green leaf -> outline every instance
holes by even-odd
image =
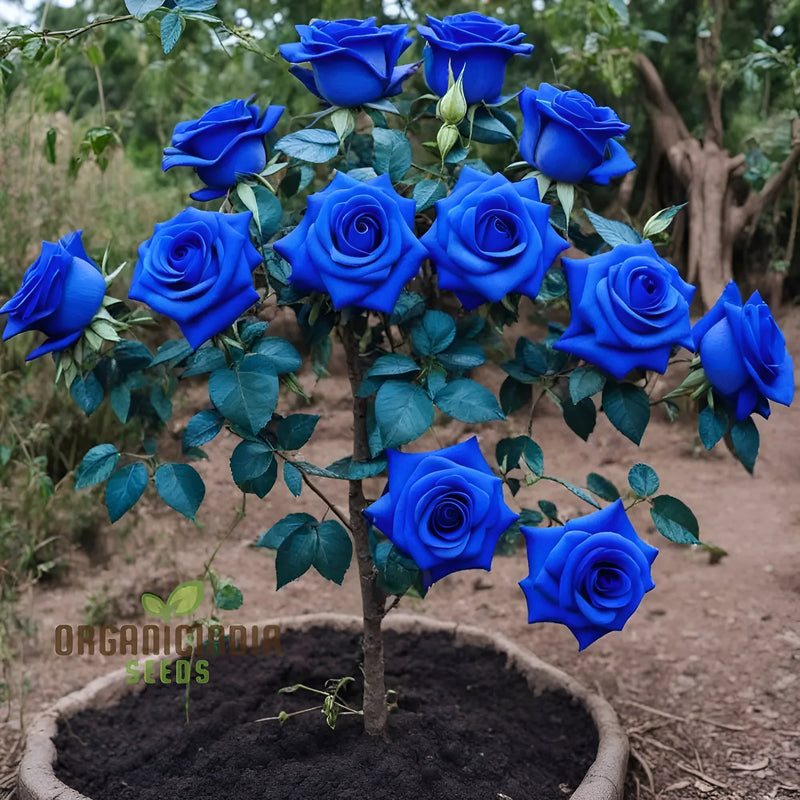
[[[391,180],[396,183],[403,178],[411,165],[412,159],[412,152],[410,143],[403,132],[397,130],[373,127],[374,151],[373,166],[378,175],[388,173]]]
[[[491,112],[487,108],[479,107],[474,114],[471,125],[468,117],[458,126],[462,136],[469,137],[474,141],[489,144],[499,144],[513,140],[516,129],[516,121],[512,115],[498,108],[494,108]]]
[[[177,14],[173,13],[169,13],[161,19],[160,30],[163,51],[167,56],[177,43],[183,30],[184,20]]]
[[[205,346],[197,350],[186,363],[186,368],[180,377],[185,378],[208,373],[227,367],[224,354],[220,350],[213,346]]]
[[[519,463],[527,442],[530,441],[528,436],[518,436],[501,439],[497,444],[495,450],[495,455],[498,465],[503,473],[519,468]]]
[[[485,363],[486,359],[483,349],[477,342],[461,339],[455,339],[451,345],[444,351],[437,354],[437,361],[450,372],[461,373],[477,367]]]
[[[608,3],[618,16],[621,23],[625,26],[629,25],[630,20],[628,8],[624,0],[607,0]]]
[[[592,396],[602,390],[606,382],[606,375],[597,368],[590,366],[577,367],[570,375],[569,380],[569,391],[573,404],[578,404],[584,399]]]
[[[394,448],[417,439],[431,426],[434,420],[434,409],[432,401],[421,387],[408,383],[388,380],[377,391],[375,402],[375,416],[381,439],[384,448]]]
[[[266,337],[259,340],[252,350],[270,359],[275,373],[279,375],[296,371],[302,366],[302,358],[294,347],[289,342],[277,337]]]
[[[70,394],[79,407],[89,416],[97,409],[104,399],[104,392],[102,386],[93,373],[89,373],[84,377],[76,377],[73,381],[70,387]]]
[[[264,473],[254,478],[243,481],[237,484],[242,492],[254,494],[262,499],[272,490],[277,480],[277,476],[278,468],[277,459],[273,458],[269,465]]]
[[[622,244],[638,244],[643,241],[641,236],[630,226],[622,222],[607,219],[585,208],[584,212],[597,232],[606,243],[612,247]]]
[[[473,380],[466,378],[459,378],[447,384],[435,394],[434,401],[439,408],[450,416],[463,422],[472,423],[486,422],[505,418],[496,398],[489,389]]]
[[[336,520],[327,520],[320,523],[315,530],[318,538],[317,550],[314,557],[313,565],[322,576],[340,585],[351,562],[353,549],[351,540],[345,528]]]
[[[378,567],[378,585],[390,595],[404,595],[420,576],[421,571],[416,563],[409,557],[400,551],[390,542],[383,542],[378,545],[380,552],[380,566],[376,558],[376,567]]]
[[[563,479],[550,476],[547,476],[547,480],[560,484],[573,494],[590,505],[597,509],[602,508],[595,500],[587,491]]]
[[[155,366],[162,363],[171,362],[176,364],[184,360],[194,352],[192,347],[185,338],[175,340],[169,340],[160,345],[155,356],[151,361],[150,366]]]
[[[569,428],[581,438],[586,441],[595,428],[596,422],[597,411],[594,403],[590,397],[585,397],[576,404],[572,402],[571,397],[565,397],[562,406],[562,413],[565,421]]]
[[[108,478],[105,488],[105,501],[111,522],[114,523],[130,510],[141,497],[147,487],[148,481],[147,469],[143,463],[137,462],[123,467],[115,472]]]
[[[319,415],[294,414],[280,420],[277,431],[278,448],[285,450],[296,450],[302,447],[311,437],[316,425],[320,418]]]
[[[266,547],[272,549],[277,549],[290,534],[302,527],[317,524],[316,519],[311,515],[304,513],[293,513],[288,515],[273,525],[261,535],[256,544],[257,547]]]
[[[201,12],[210,10],[217,5],[217,0],[177,0],[176,7],[184,11],[191,12]]]
[[[172,401],[166,394],[162,383],[155,383],[151,385],[149,399],[152,407],[162,422],[166,422],[171,418],[173,410]]]
[[[199,474],[190,465],[169,463],[159,466],[155,473],[155,483],[158,494],[166,504],[188,518],[194,521],[196,512],[200,506],[205,495],[205,486]]]
[[[239,443],[234,450],[230,459],[230,468],[234,482],[239,485],[255,479],[266,473],[274,458],[274,453],[268,445],[260,441],[245,440]]]
[[[301,495],[302,489],[302,473],[291,462],[284,462],[283,469],[283,479],[293,496],[298,497]]]
[[[113,444],[101,444],[93,447],[87,452],[76,470],[74,488],[79,489],[94,485],[107,479],[114,470],[121,455]]]
[[[215,409],[206,409],[193,416],[187,424],[182,435],[182,449],[185,451],[193,447],[200,447],[215,438],[221,429],[224,422],[222,415]]]
[[[748,417],[743,420],[738,421],[733,424],[730,431],[730,438],[734,454],[748,472],[752,474],[759,449],[760,439],[758,431],[752,417]]]
[[[447,196],[447,187],[444,181],[424,179],[415,185],[412,194],[413,199],[416,201],[416,211],[421,212],[433,206],[435,202]]]
[[[209,379],[209,395],[212,402],[222,415],[236,425],[255,436],[270,420],[278,400],[279,382],[270,358],[258,353],[251,353],[246,355],[235,369],[220,369],[213,372]]]
[[[556,505],[550,501],[544,500],[539,500],[538,505],[545,517],[559,524],[562,524],[558,516],[558,513]]]
[[[128,422],[131,404],[131,390],[125,383],[121,383],[112,387],[109,393],[109,399],[112,409],[119,420],[124,424]]]
[[[609,502],[613,502],[620,497],[619,491],[613,483],[599,474],[592,472],[587,477],[587,488],[598,497]]]
[[[51,126],[46,133],[45,142],[45,157],[49,164],[56,164],[56,147],[57,129]]]
[[[659,495],[653,499],[650,513],[656,528],[660,534],[671,541],[680,544],[700,544],[699,538],[699,526],[696,518],[689,508],[681,501],[674,497],[667,495]]]
[[[423,317],[412,325],[411,330],[412,344],[415,352],[423,356],[435,355],[447,349],[454,340],[456,333],[456,324],[450,315],[444,312],[435,310],[429,310],[424,313]]]
[[[335,157],[339,151],[340,142],[337,134],[333,131],[322,129],[308,128],[283,137],[275,143],[274,149],[279,150],[292,157],[311,163],[324,163]]]
[[[658,490],[660,484],[658,476],[654,469],[645,463],[637,463],[629,470],[628,477],[628,481],[629,485],[636,495],[640,497],[649,497],[655,494]]]
[[[147,14],[161,6],[165,0],[125,0],[125,5],[129,13],[142,20]]]
[[[187,616],[192,614],[198,609],[202,602],[204,590],[203,582],[198,580],[184,582],[177,586],[171,593],[166,602],[168,608],[171,616]]]
[[[281,225],[283,211],[280,201],[273,192],[264,186],[239,183],[236,188],[237,194],[246,208],[251,212],[262,242],[266,242],[277,232]]]
[[[161,598],[154,594],[150,593],[143,593],[141,597],[141,604],[147,616],[161,618],[164,616],[167,607],[165,602]]]
[[[378,475],[385,471],[388,462],[386,458],[382,456],[368,461],[355,461],[350,455],[336,461],[327,468],[328,472],[333,474],[337,478],[348,480],[360,480]]]
[[[425,311],[426,304],[424,298],[414,292],[403,290],[400,294],[391,315],[389,319],[390,324],[394,325],[407,324],[412,320],[423,315]]]
[[[612,425],[625,436],[636,444],[639,445],[650,418],[650,411],[649,398],[643,389],[634,385],[625,383],[618,384],[612,382],[605,385],[603,392],[602,408]]]
[[[418,373],[420,369],[416,362],[411,358],[405,355],[392,353],[380,357],[375,362],[366,375],[367,378],[383,377],[390,376],[413,373]]]
[[[684,203],[679,205],[675,205],[659,211],[648,219],[644,227],[642,236],[647,239],[668,229],[677,213],[688,204]]]
[[[528,438],[523,451],[523,458],[526,464],[533,474],[541,478],[544,472],[543,459],[544,458],[542,449],[537,443]]]
[[[729,421],[727,413],[724,407],[720,403],[713,408],[709,405],[705,406],[700,412],[698,420],[698,434],[706,450],[711,450],[725,434],[728,428]]]
[[[217,587],[214,594],[214,604],[221,610],[235,610],[241,607],[243,603],[243,595],[241,590],[230,582],[226,581],[220,583]]]
[[[531,402],[532,398],[532,385],[523,383],[509,376],[502,383],[499,394],[501,408],[505,414],[510,414]]]

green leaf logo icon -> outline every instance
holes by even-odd
[[[141,598],[142,605],[146,614],[155,617],[161,617],[167,624],[172,616],[187,616],[192,614],[202,603],[204,588],[203,582],[198,580],[183,582],[173,590],[165,603],[158,595],[150,593],[144,593]]]

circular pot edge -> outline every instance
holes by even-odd
[[[419,615],[395,614],[384,619],[384,628],[399,633],[441,632],[453,635],[456,645],[473,645],[492,648],[507,655],[507,665],[524,674],[533,691],[538,692],[548,689],[563,689],[583,704],[595,723],[598,733],[598,753],[586,775],[571,796],[571,800],[622,800],[629,749],[628,739],[614,710],[608,702],[563,671],[545,662],[504,636],[472,626],[434,620]],[[56,735],[58,723],[89,707],[107,707],[126,695],[143,690],[142,684],[128,684],[126,670],[122,668],[96,679],[83,688],[67,695],[33,720],[26,734],[25,748],[19,771],[18,800],[92,800],[59,781],[54,772],[57,755],[53,740]],[[272,618],[257,625],[278,625],[281,630],[303,631],[321,625],[348,632],[359,632],[364,624],[360,617],[332,612]]]

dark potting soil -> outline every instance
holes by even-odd
[[[364,734],[360,717],[342,715],[332,731],[319,710],[292,717],[283,724],[253,720],[318,705],[318,696],[304,692],[277,694],[277,689],[298,683],[322,689],[327,679],[350,675],[359,678],[360,637],[323,629],[307,633],[284,632],[279,655],[224,655],[209,661],[207,683],[190,685],[190,722],[185,722],[184,685],[156,683],[107,710],[81,712],[59,728],[57,777],[93,800],[304,800],[346,800],[494,800],[503,796],[517,800],[552,800],[566,796],[581,781],[597,752],[597,732],[588,714],[561,692],[532,696],[522,675],[504,669],[505,656],[472,647],[455,647],[449,634],[415,636],[386,633],[387,687],[397,691],[398,708],[391,712],[389,741]],[[360,692],[355,681],[343,697],[350,707],[360,708]]]

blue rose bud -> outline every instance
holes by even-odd
[[[766,304],[757,291],[743,304],[736,283],[730,282],[715,305],[692,329],[692,336],[707,378],[734,412],[737,420],[742,420],[755,412],[766,418],[770,415],[769,399],[789,406],[794,396],[794,375],[792,358],[786,350],[785,339]]]
[[[262,114],[258,106],[242,100],[230,100],[208,110],[200,119],[181,122],[174,129],[171,146],[165,149],[161,170],[166,171],[176,166],[192,167],[207,187],[189,195],[195,200],[206,201],[221,197],[237,182],[237,176],[256,174],[263,170],[267,160],[264,137],[274,128],[284,109],[280,106],[269,106]]]
[[[489,570],[499,536],[519,517],[505,504],[501,479],[495,476],[481,453],[477,439],[473,438],[457,445],[424,453],[404,453],[388,449],[388,486],[381,498],[364,510],[367,518],[391,540],[397,548],[412,559],[423,572],[423,581],[426,586],[455,571],[476,568]]]
[[[423,53],[425,64],[425,81],[433,92],[441,97],[447,93],[449,70],[455,75],[463,74],[463,89],[466,102],[471,105],[482,102],[489,104],[499,101],[502,91],[507,63],[515,55],[529,56],[533,49],[533,45],[521,43],[526,33],[520,31],[519,25],[508,25],[495,18],[485,16],[477,12],[470,12],[445,17],[442,21],[427,15],[428,25],[417,25],[417,32],[427,41]]]
[[[251,273],[263,260],[250,240],[248,230],[252,216],[250,212],[227,214],[188,208],[170,220],[155,225],[153,236],[140,246],[129,297],[142,302],[175,321],[192,347],[197,348],[208,339],[224,331],[242,314],[260,299],[253,286]]]
[[[336,21],[315,20],[309,25],[295,25],[301,42],[280,45],[279,50],[284,58],[295,65],[290,70],[313,94],[333,106],[354,107],[399,94],[402,90],[402,82],[418,69],[419,63],[396,66],[397,59],[413,42],[407,35],[409,25],[375,25],[375,17],[364,20],[344,19]],[[308,62],[311,70],[296,65]]]
[[[464,166],[452,194],[436,203],[437,219],[422,239],[437,269],[440,288],[454,291],[466,309],[470,310],[487,301],[497,302],[513,291],[533,297],[538,293],[544,274],[560,252],[569,246],[549,225],[549,206],[540,202],[536,181],[530,179],[513,184],[500,174],[487,175]]]
[[[415,201],[398,195],[386,174],[363,183],[338,172],[333,181],[324,189],[308,198],[306,213],[301,222],[290,234],[274,243],[275,250],[291,263],[292,269],[288,282],[302,290],[328,292],[336,309],[351,305],[387,313],[391,312],[404,285],[416,275],[427,251],[414,234]]]
[[[659,551],[639,538],[627,517],[620,499],[603,510],[570,521],[562,527],[540,528],[521,527],[526,540],[530,575],[519,582],[528,603],[529,622],[555,622],[568,626],[582,650],[609,631],[622,629],[639,605],[645,593],[654,588],[650,568]]]
[[[567,277],[572,313],[568,328],[553,346],[558,348],[595,364],[620,380],[633,368],[649,369],[662,373],[666,370],[672,348],[676,344],[693,349],[689,308],[695,288],[681,279],[677,270],[657,254],[651,242],[646,241],[636,245],[619,245],[610,251],[587,259],[561,259]]]
[[[25,331],[35,330],[43,332],[49,338],[44,344],[34,349],[25,359],[30,360],[50,352],[62,350],[77,341],[100,307],[106,290],[105,280],[97,264],[86,254],[81,240],[82,232],[78,231],[65,236],[57,243],[43,242],[41,254],[25,273],[21,287],[11,299],[0,308],[0,312],[10,315],[3,333],[3,341]]]
[[[576,91],[561,91],[546,83],[542,83],[537,91],[525,87],[518,97],[524,124],[519,147],[522,158],[552,180],[568,183],[576,183],[586,180],[599,184],[608,184],[609,180],[628,172],[636,166],[616,139],[624,136],[630,126],[622,122],[614,111],[607,107],[598,107],[590,96]]]

